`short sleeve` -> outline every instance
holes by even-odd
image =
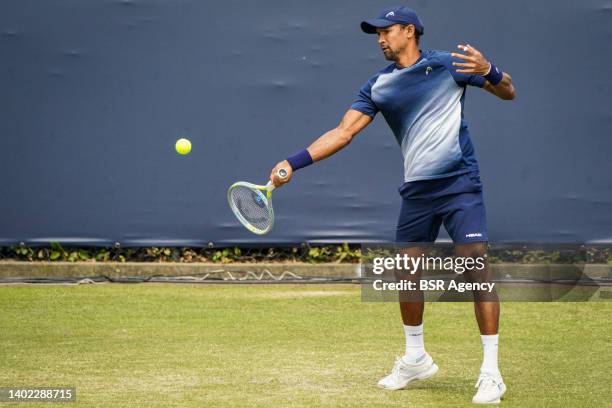
[[[440,52],[439,58],[443,65],[448,69],[455,81],[458,85],[464,87],[468,85],[482,88],[487,80],[482,75],[474,74],[470,74],[460,73],[456,72],[459,68],[452,65],[452,62],[462,62],[462,60],[458,58],[453,58],[450,52]]]
[[[365,114],[373,118],[379,110],[378,108],[372,100],[371,92],[373,84],[375,83],[376,77],[371,79],[367,83],[362,86],[356,99],[353,103],[350,108],[356,110]]]

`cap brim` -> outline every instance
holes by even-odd
[[[362,31],[368,34],[376,34],[376,28],[385,28],[393,25],[398,23],[383,19],[370,19],[372,20],[361,21],[361,27]]]

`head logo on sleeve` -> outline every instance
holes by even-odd
[[[427,75],[433,70],[431,66],[428,66],[426,69],[425,74],[426,72],[426,76]]]

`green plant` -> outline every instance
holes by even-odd
[[[332,251],[327,247],[311,247],[308,252],[308,256],[307,260],[311,263],[318,263],[327,261]]]
[[[357,262],[361,260],[361,248],[351,249],[347,243],[343,243],[342,245],[337,247],[335,255],[336,257],[335,262],[338,263],[345,261],[357,261]]]
[[[212,261],[214,262],[229,263],[233,262],[238,259],[239,259],[242,254],[241,248],[235,247],[233,248],[226,248],[222,250],[217,251],[213,254]]]
[[[21,245],[16,247],[12,247],[13,252],[21,259],[25,259],[31,261],[33,257],[33,250],[30,248],[23,245]]]

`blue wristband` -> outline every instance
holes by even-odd
[[[490,68],[489,73],[488,73],[483,77],[487,80],[493,85],[495,86],[501,82],[503,78],[503,72],[496,67],[493,63],[490,63]]]
[[[296,154],[287,158],[287,160],[291,166],[293,171],[300,169],[309,165],[313,163],[313,159],[307,149],[304,149]]]

